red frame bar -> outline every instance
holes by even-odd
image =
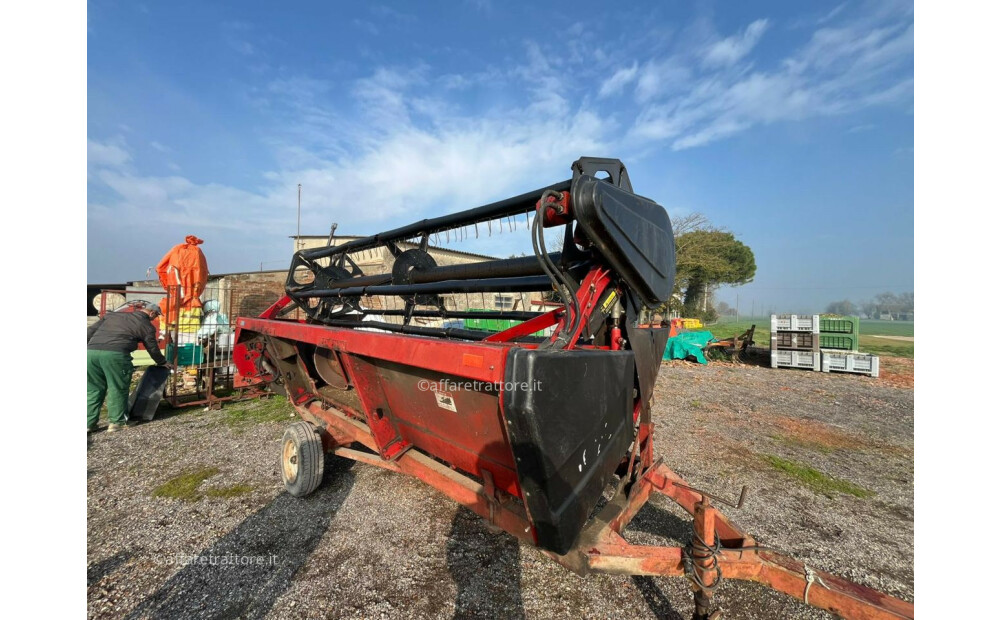
[[[755,541],[736,527],[709,502],[709,498],[689,489],[683,479],[663,464],[658,464],[643,473],[626,499],[607,506],[581,538],[581,543],[565,556],[548,554],[562,564],[580,573],[597,572],[617,574],[659,576],[685,576],[684,548],[631,545],[621,535],[622,529],[653,492],[663,493],[694,516],[694,531],[710,542],[712,529],[717,531],[722,547],[716,559],[723,578],[754,581],[845,618],[880,619],[913,619],[915,605],[831,574],[807,568],[805,564],[777,553],[757,548]],[[716,575],[713,570],[701,574],[705,583],[710,586]],[[694,571],[699,571],[699,563],[695,561]]]

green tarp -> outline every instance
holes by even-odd
[[[663,355],[663,359],[686,359],[693,356],[700,364],[707,364],[707,361],[702,351],[705,345],[715,339],[710,331],[687,331],[680,333],[676,336],[669,338]]]

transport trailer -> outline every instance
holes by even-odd
[[[302,419],[284,432],[280,472],[289,494],[302,497],[317,488],[322,478],[325,452],[414,476],[576,572],[688,577],[693,587],[696,619],[721,617],[711,597],[725,578],[755,581],[847,618],[913,618],[913,605],[805,565],[760,546],[719,512],[710,493],[691,487],[654,456],[650,403],[668,333],[666,329],[638,327],[642,310],[657,307],[672,294],[675,274],[673,235],[669,218],[662,206],[633,192],[625,166],[616,159],[582,158],[573,163],[571,179],[497,202],[332,246],[299,250],[293,256],[283,297],[259,317],[239,317],[233,361],[245,382],[263,382],[289,398]],[[654,492],[668,496],[692,515],[692,542],[685,547],[638,546],[627,543],[620,533]],[[482,234],[511,234],[522,222],[530,233],[534,256],[438,266],[430,241],[458,241]],[[457,325],[469,318],[521,321],[502,331],[486,332]],[[544,229],[563,235],[561,252],[547,251]],[[471,308],[471,299],[487,300],[486,295],[503,297],[499,307]],[[388,256],[390,264],[373,270],[364,257]],[[546,299],[546,303],[508,307],[509,299]],[[306,319],[281,318],[296,308]]]

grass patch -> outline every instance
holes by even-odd
[[[882,356],[900,357],[914,359],[914,342],[884,339],[866,335],[862,332],[860,337],[859,350],[866,353],[870,353]]]
[[[209,467],[199,469],[179,475],[154,489],[152,496],[171,498],[191,502],[196,501],[203,496],[198,491],[199,486],[207,479],[215,475],[219,472],[218,468]]]
[[[829,476],[809,466],[792,461],[773,455],[763,455],[764,460],[777,469],[796,479],[806,486],[828,497],[833,497],[833,493],[842,493],[861,498],[871,497],[875,493],[846,481]]]
[[[699,408],[703,405],[702,404],[699,400],[695,400],[691,401],[690,406],[693,408]]]
[[[914,342],[876,338],[872,336],[880,335],[901,336],[914,336],[913,322],[895,321],[861,320],[859,351],[889,357],[914,358]],[[755,346],[766,348],[770,346],[770,316],[750,319],[741,318],[738,322],[729,318],[705,327],[717,339],[727,339],[744,332],[754,323],[757,327],[754,334]]]
[[[861,335],[881,335],[904,336],[914,337],[914,321],[889,321],[862,319],[859,328]]]
[[[255,487],[243,484],[238,484],[228,487],[207,489],[204,495],[215,498],[232,498],[247,494],[253,491]]]
[[[226,424],[232,428],[242,427],[271,422],[286,421],[294,414],[294,409],[287,399],[279,396],[275,396],[266,399],[237,402],[225,405],[222,410],[223,418]]]
[[[749,329],[752,325],[756,325],[754,336],[755,346],[765,347],[770,345],[770,317],[769,317],[746,318],[742,318],[738,321],[732,320],[732,318],[723,319],[714,324],[708,325],[703,329],[711,332],[716,339],[722,340],[729,339],[735,336],[740,335]]]

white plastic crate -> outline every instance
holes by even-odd
[[[790,332],[783,331],[779,332],[771,332],[770,337],[770,350],[773,351],[781,349],[800,350],[818,352],[820,349],[820,335],[810,332]]]
[[[781,367],[806,369],[816,371],[821,371],[820,352],[788,350],[776,350],[771,352],[771,368],[783,368]]]
[[[786,331],[816,333],[820,333],[820,326],[819,315],[791,315],[787,314],[777,315],[772,314],[771,317],[771,332]]]
[[[878,378],[879,374],[879,359],[878,355],[825,349],[821,351],[823,372],[844,372],[867,375]]]

